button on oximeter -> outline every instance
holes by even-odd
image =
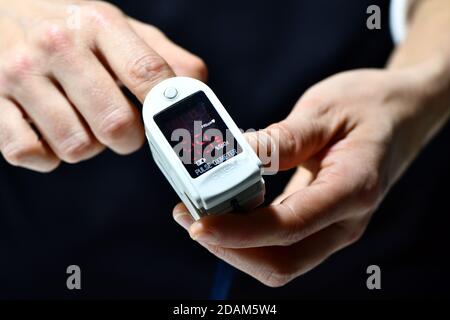
[[[164,92],[164,96],[168,99],[172,99],[176,97],[178,93],[177,89],[173,87],[170,87],[166,88]]]

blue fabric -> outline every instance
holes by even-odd
[[[235,269],[223,261],[219,261],[217,265],[216,270],[214,277],[213,284],[210,296],[210,300],[226,300],[228,297],[230,289],[235,273]]]

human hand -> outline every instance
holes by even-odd
[[[148,92],[156,83],[175,74],[206,80],[206,68],[202,60],[171,42],[156,28],[127,17],[117,8],[105,2],[91,1],[18,0],[14,1],[0,0],[0,151],[10,164],[46,173],[56,168],[60,162],[75,163],[95,156],[107,147],[120,154],[126,154],[137,150],[144,142],[144,132],[139,112],[123,94],[118,84],[122,83],[142,102]],[[79,26],[69,24],[70,14],[78,14]],[[75,12],[70,12],[69,8],[75,8]]]
[[[246,214],[227,214],[203,217],[195,223],[181,203],[174,208],[174,219],[190,232],[191,237],[212,253],[269,286],[281,286],[318,265],[333,253],[357,241],[363,233],[372,215],[388,190],[401,174],[444,119],[436,110],[442,110],[442,104],[435,101],[434,89],[429,84],[432,78],[431,67],[423,70],[358,70],[338,74],[319,83],[306,92],[285,120],[257,133],[246,136],[256,150],[259,143],[270,142],[262,147],[279,153],[280,170],[299,167],[283,192],[270,206],[256,209]]]

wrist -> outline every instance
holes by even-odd
[[[422,145],[428,142],[437,130],[443,126],[448,119],[450,111],[450,58],[443,55],[436,55],[433,59],[417,65],[413,67],[409,67],[402,70],[397,71],[402,74],[405,86],[403,93],[406,97],[401,109],[402,121],[408,124],[413,132],[410,134],[416,134],[422,137]]]
[[[393,68],[388,68],[388,72],[393,73],[392,81],[398,84],[395,93],[395,106],[393,112],[394,123],[393,150],[397,170],[393,174],[398,177],[421,150],[444,125],[448,121],[450,114],[450,60],[443,55],[417,65],[401,69]]]

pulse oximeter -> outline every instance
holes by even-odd
[[[187,77],[175,77],[160,82],[146,96],[143,108],[143,117],[146,135],[155,162],[185,205],[194,219],[197,220],[206,215],[249,210],[261,204],[264,200],[265,188],[262,176],[262,163],[241,132],[212,90],[203,82]]]

